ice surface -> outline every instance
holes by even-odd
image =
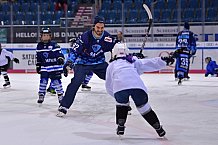
[[[90,83],[92,87],[92,92],[79,90],[74,103],[71,107],[67,115],[63,118],[59,118],[55,116],[57,112],[58,104],[58,100],[56,96],[47,95],[45,101],[40,108],[36,102],[38,97],[37,93],[39,82],[39,75],[35,74],[9,74],[11,81],[11,88],[3,89],[2,84],[4,83],[2,75],[0,79],[0,132],[0,144],[3,145],[217,145],[218,139],[218,78],[205,78],[203,74],[190,74],[191,79],[185,82],[180,86],[174,81],[173,74],[146,74],[141,76],[148,88],[149,100],[150,104],[157,114],[167,133],[166,138],[160,139],[154,130],[142,119],[131,100],[132,111],[132,115],[128,116],[125,135],[120,138],[116,135],[115,114],[115,102],[113,98],[107,94],[104,85],[104,81],[94,76]],[[63,78],[63,85],[65,89],[70,80],[70,76],[67,78]]]

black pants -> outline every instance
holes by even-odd
[[[61,102],[60,106],[65,107],[69,109],[71,105],[72,105],[75,98],[77,92],[80,86],[84,80],[87,74],[91,71],[96,74],[99,78],[105,80],[106,72],[106,71],[108,64],[109,63],[105,62],[104,63],[93,65],[82,65],[76,64],[74,70],[74,76],[71,80],[71,82],[67,87],[64,98],[63,99]]]

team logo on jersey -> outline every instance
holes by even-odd
[[[52,50],[53,46],[48,46],[48,49],[51,50]]]
[[[92,44],[92,49],[95,53],[99,51],[101,48],[101,46],[97,44],[93,45]]]
[[[43,56],[46,58],[48,58],[49,53],[45,52],[44,51]]]
[[[104,41],[112,43],[110,42],[112,42],[112,38],[108,37],[106,37],[105,36]]]

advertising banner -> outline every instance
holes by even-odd
[[[13,43],[37,43],[38,37],[38,32],[37,27],[33,27],[27,28],[18,27],[13,29]],[[68,37],[68,39],[73,38],[80,36],[83,32],[87,30],[88,29],[80,28],[76,28],[78,29],[73,28],[69,28],[67,34],[65,33],[66,29],[64,28],[55,27],[51,27],[50,29],[52,33],[52,39],[56,41],[57,42],[61,43],[65,42],[65,36],[67,35]],[[7,40],[9,44],[11,40],[9,35],[6,36],[8,36]]]

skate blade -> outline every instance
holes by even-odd
[[[58,112],[56,115],[56,116],[61,118],[65,116],[67,114],[61,113],[63,112]]]
[[[91,91],[91,89],[83,88],[82,87],[81,91]]]
[[[10,88],[12,86],[10,85],[6,85],[8,86],[4,86],[4,89]]]
[[[42,106],[42,103],[37,103],[39,108],[40,107]]]

